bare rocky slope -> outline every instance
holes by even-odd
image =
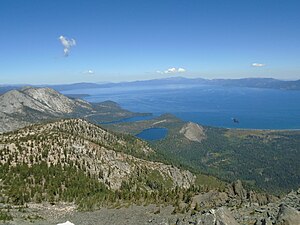
[[[26,87],[19,90],[11,90],[0,96],[0,133],[18,129],[27,125],[47,120],[51,120],[60,118],[83,117],[92,121],[98,120],[96,122],[107,121],[133,116],[136,114],[120,108],[116,103],[109,101],[97,104],[93,103],[94,104],[78,99],[71,99],[50,88],[40,88]]]
[[[204,128],[197,124],[192,122],[188,122],[181,128],[180,133],[181,134],[183,134],[187,139],[191,141],[200,142],[200,144],[203,139],[206,139],[206,134],[205,136]]]

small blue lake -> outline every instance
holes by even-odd
[[[136,135],[136,137],[149,141],[154,141],[159,140],[165,138],[168,132],[168,129],[164,128],[149,128],[144,130],[140,133]]]

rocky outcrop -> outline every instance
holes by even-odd
[[[193,196],[192,206],[202,213],[196,213],[197,218],[203,221],[201,224],[219,224],[217,223],[211,223],[211,220],[216,219],[214,212],[221,208],[229,209],[230,213],[238,224],[265,225],[271,225],[278,224],[282,225],[287,224],[300,224],[300,188],[297,192],[293,191],[283,198],[282,199],[265,193],[258,193],[254,191],[249,191],[244,188],[241,181],[239,180],[228,185],[228,186],[224,192],[213,190]]]
[[[267,204],[261,205],[259,206],[255,204],[249,205],[246,204],[238,209],[235,210],[235,217],[240,221],[246,223],[258,225],[272,225],[276,224],[285,225],[285,224],[290,225],[300,225],[300,188],[297,192],[293,191],[281,199],[277,199],[276,201],[272,201]]]
[[[227,186],[226,192],[228,195],[232,200],[232,204],[234,205],[238,204],[247,203],[257,205],[265,205],[271,202],[274,202],[278,200],[278,198],[272,195],[270,195],[266,193],[258,193],[252,190],[247,190],[243,188],[242,181],[238,180]]]
[[[192,224],[210,225],[225,224],[238,224],[261,225],[300,225],[300,188],[297,192],[293,191],[283,198],[279,199],[275,197],[272,197],[262,193],[256,193],[252,191],[246,191],[239,180],[228,186],[226,192],[214,191],[210,191],[206,193],[201,193],[193,198],[193,206],[198,212],[190,216],[186,216],[177,223],[181,225]],[[249,196],[251,192],[256,196],[257,201],[253,202]]]
[[[190,216],[186,216],[182,218],[177,220],[176,225],[187,225],[191,224],[200,225],[239,225],[239,224],[233,216],[228,208],[224,207],[221,207],[216,209],[212,209],[205,213],[198,213]]]
[[[232,184],[233,191],[235,195],[239,197],[241,199],[245,199],[247,197],[247,193],[243,186],[241,181],[239,180],[238,180]]]
[[[205,136],[204,128],[201,126],[195,123],[191,122],[188,122],[190,123],[186,123],[182,128],[181,127],[180,134],[183,134],[187,139],[191,141],[200,142],[205,139],[206,139],[206,134]]]

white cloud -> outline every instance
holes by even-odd
[[[84,71],[83,74],[85,74],[92,75],[96,73],[92,70],[86,70],[88,71]]]
[[[178,73],[183,73],[187,71],[183,68],[178,68]]]
[[[59,38],[60,41],[64,48],[63,51],[64,51],[64,55],[66,58],[69,54],[71,47],[72,47],[76,45],[76,41],[74,39],[70,39],[70,40],[65,37],[61,35]]]
[[[172,68],[170,68],[164,71],[164,73],[168,74],[169,73],[177,73],[177,69],[174,67]]]
[[[182,68],[178,68],[172,67],[173,68],[168,68],[168,69],[164,71],[159,71],[161,70],[156,71],[157,73],[162,74],[169,74],[182,73],[186,72],[186,69]]]
[[[252,63],[252,66],[255,67],[262,67],[266,66],[266,64],[258,63]]]

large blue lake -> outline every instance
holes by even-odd
[[[259,129],[300,129],[300,91],[290,91],[267,89],[245,88],[240,88],[213,86],[171,85],[169,86],[158,86],[140,87],[136,86],[128,87],[117,87],[90,89],[71,90],[63,92],[65,94],[87,94],[91,95],[83,99],[92,102],[99,102],[107,100],[111,100],[119,103],[122,107],[135,112],[150,112],[156,115],[167,113],[172,113],[184,120],[196,122],[205,125],[224,127],[229,127]],[[237,118],[240,123],[233,123],[231,118]]]

